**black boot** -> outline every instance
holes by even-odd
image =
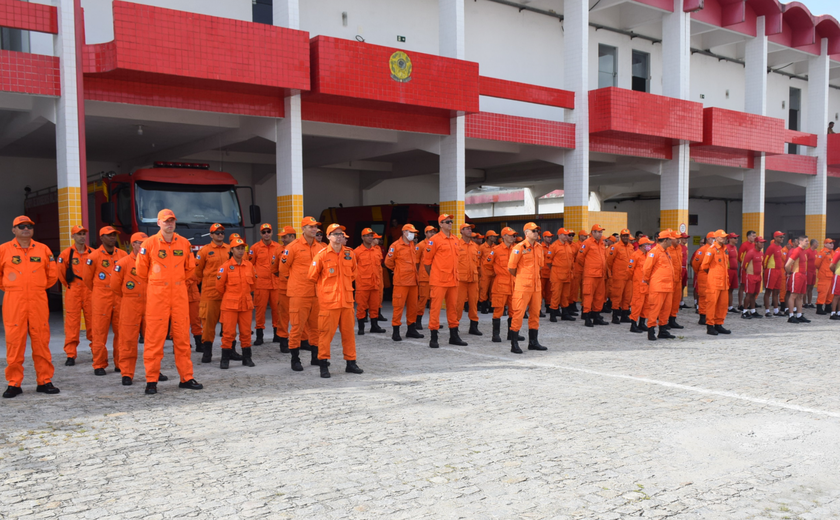
[[[828,314],[825,310],[824,305],[822,304],[817,304],[816,307],[816,314],[819,315],[824,315]]]
[[[450,328],[450,335],[449,344],[459,346],[468,346],[468,344],[460,338],[458,328],[456,327],[454,328]]]
[[[523,352],[519,346],[518,341],[518,331],[513,331],[511,330],[509,334],[511,343],[511,353],[518,354],[522,354]]]
[[[714,325],[706,325],[707,329],[707,334],[715,336],[719,334]]]
[[[594,325],[609,325],[609,323],[604,320],[600,313],[591,313],[594,314],[593,321]]]
[[[435,349],[439,348],[438,337],[438,330],[431,330],[431,335],[429,347],[431,348],[435,348]]]
[[[378,321],[380,321],[378,318],[376,319],[371,319],[371,323],[370,330],[371,333],[385,333],[385,330],[379,325]]]
[[[243,359],[241,355],[237,352],[235,348],[236,346],[236,342],[235,340],[232,344],[230,351],[230,360],[233,361],[240,361]]]
[[[300,349],[302,350],[309,351],[311,350],[311,346],[308,340],[302,340],[300,344]]]
[[[283,338],[280,337],[277,333],[277,329],[275,326],[273,329],[273,337],[272,342],[275,343],[282,343]]]
[[[280,338],[280,352],[283,353],[289,353],[289,345],[288,338]]]
[[[622,310],[621,313],[620,323],[632,323],[632,321],[629,316],[630,316],[630,310]]]
[[[612,312],[612,318],[611,323],[614,324],[620,324],[621,322],[621,318],[620,313],[622,312],[618,309],[613,309]]]
[[[388,318],[387,318],[381,314],[381,311],[380,313],[376,319],[373,321],[382,322],[387,322],[388,320]],[[384,333],[384,330],[383,331]]]
[[[402,338],[400,334],[400,327],[398,326],[393,326],[392,340],[396,342],[401,341],[402,341]]]
[[[567,308],[562,308],[561,321],[576,321],[576,319],[572,313],[571,312],[571,308],[569,307],[565,307]]]
[[[512,318],[508,318],[507,322],[508,330],[508,336],[509,334],[508,341],[512,338],[509,336],[513,333],[511,333],[511,328]],[[518,334],[518,330],[516,334],[516,339],[519,341],[524,341],[524,337]]]
[[[660,328],[658,338],[663,339],[673,339],[676,337],[667,330],[660,326]]]
[[[607,299],[605,302],[601,312],[610,312],[612,309],[612,303],[610,299]]]
[[[220,367],[222,369],[227,369],[229,368],[230,356],[230,349],[225,349],[223,348],[221,352],[221,356]]]
[[[208,363],[212,362],[212,346],[213,346],[212,342],[204,342],[202,351],[203,355],[200,363]]]
[[[478,321],[471,321],[470,323],[470,327],[468,333],[469,335],[483,336],[483,334],[478,328]]]
[[[408,325],[408,328],[406,336],[408,338],[415,338],[420,339],[424,338],[424,335],[423,335],[418,332],[417,333],[416,324],[417,323]]]
[[[320,378],[330,378],[331,376],[328,368],[330,364],[328,360],[324,359],[319,361],[320,369]],[[375,320],[370,320],[374,323],[375,323]]]
[[[652,326],[648,328],[648,340],[653,341],[657,340],[656,334],[655,327]]]
[[[262,345],[264,342],[263,329],[256,329],[256,338],[253,344],[255,346]]]
[[[310,348],[311,356],[310,365],[314,366],[318,366],[319,364],[318,353],[318,346],[314,345],[313,344]]]
[[[542,346],[538,341],[538,335],[539,329],[529,329],[529,339],[528,350],[546,351],[547,347]]]
[[[683,329],[684,327],[680,325],[676,322],[676,317],[670,317],[669,320],[668,327],[671,329]]]
[[[423,330],[422,321],[423,316],[421,315],[416,317],[415,326],[416,330]]]
[[[364,319],[359,319],[357,320],[358,326],[358,330],[357,334],[359,335],[363,335],[365,334],[365,330]]]
[[[254,367],[255,365],[252,360],[252,351],[251,347],[242,347],[242,366]]]
[[[641,318],[640,316],[639,320],[639,324],[638,326],[640,330],[644,332],[645,331],[649,330],[648,326],[646,324],[646,318]]]
[[[569,314],[572,316],[578,316],[580,312],[581,311],[577,308],[577,304],[578,303],[574,302],[569,306]]]
[[[715,329],[718,333],[723,334],[730,334],[731,332],[730,330],[726,329],[721,325],[715,325]]]
[[[558,322],[557,317],[558,311],[555,309],[549,309],[550,318],[549,322]]]
[[[203,350],[203,346],[202,339],[201,335],[194,335],[195,347],[195,352],[202,352]]]
[[[495,317],[492,321],[492,341],[497,343],[502,342],[500,335],[500,319]]]
[[[592,320],[592,316],[594,313],[589,312],[591,313],[585,313],[584,312],[583,317],[585,320],[584,325],[587,327],[594,327],[593,321]]]
[[[706,325],[706,315],[704,314],[700,314],[700,317],[698,323],[700,325]]]
[[[350,373],[358,374],[362,374],[363,370],[358,366],[356,360],[346,360],[346,367],[345,372]]]
[[[300,348],[296,349],[290,349],[291,355],[291,367],[293,371],[303,371],[303,367],[300,360],[299,354]]]
[[[635,333],[639,333],[643,332],[637,325],[635,321],[634,323],[631,319],[631,323],[630,332]]]
[[[546,317],[545,313],[543,312],[542,307],[540,307],[539,316],[541,318]]]

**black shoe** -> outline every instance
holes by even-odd
[[[729,313],[736,313],[741,312],[738,309],[734,308],[730,308],[726,311]]]
[[[630,332],[635,333],[639,333],[643,332],[637,325],[635,321],[634,323],[631,319],[631,323]]]
[[[299,348],[297,349],[290,349],[291,355],[291,367],[293,371],[303,371],[303,367],[300,360],[299,353]]]
[[[538,341],[538,335],[539,329],[529,329],[529,339],[528,350],[533,350],[544,351],[548,350],[547,347],[542,346]]]
[[[249,367],[254,367],[255,365],[252,360],[252,350],[251,346],[246,348],[242,348],[242,365]]]
[[[809,323],[812,321],[808,319],[803,315],[798,317],[797,319],[802,323]]]
[[[543,311],[541,307],[539,314],[540,319],[541,318],[546,317],[545,313]]]
[[[393,341],[397,342],[402,341],[402,338],[400,332],[400,327],[398,326],[393,326],[392,339]]]
[[[145,393],[145,394],[150,395],[156,394],[157,392],[157,383],[155,382],[150,382],[146,384]]]
[[[600,313],[594,313],[593,322],[596,325],[609,325],[609,323],[604,320]]]
[[[103,368],[97,368],[94,370],[94,374],[97,376],[105,376],[106,374],[106,370]]]
[[[560,316],[561,321],[576,321],[576,320],[575,316],[578,314],[573,314],[570,307],[567,307],[562,309],[561,318]]]
[[[282,343],[283,338],[280,337],[277,333],[277,329],[275,326],[273,329],[273,337],[272,342],[275,343]]]
[[[747,312],[745,312],[741,314],[741,319],[752,319],[752,316]]]
[[[203,342],[203,346],[201,363],[208,363],[212,362],[212,354],[213,346],[212,342]]]
[[[188,381],[179,383],[179,388],[185,389],[198,390],[203,389],[203,385],[199,383],[195,379],[191,379]]]
[[[435,349],[439,348],[438,337],[438,330],[432,330],[431,333],[431,337],[429,345],[430,348],[434,348]]]
[[[585,320],[584,325],[587,327],[594,327],[593,321],[592,320],[592,316],[594,313],[589,312],[591,313],[584,313],[583,318],[584,316]]]
[[[256,329],[256,338],[253,344],[255,346],[256,346],[264,344],[264,330],[262,329]]]
[[[3,398],[13,398],[18,395],[22,394],[22,390],[21,387],[13,386],[9,385],[3,394]]]
[[[483,334],[478,328],[478,321],[471,321],[470,323],[470,327],[468,333],[470,335],[483,336]]]
[[[450,328],[450,335],[449,344],[459,346],[468,346],[468,344],[460,338],[458,328]]]
[[[786,313],[780,313],[782,312],[776,313],[774,312],[773,316],[776,317],[784,318],[788,317],[788,314]]]
[[[48,382],[43,385],[36,385],[36,392],[44,393],[49,394],[56,394],[60,393],[60,390],[54,386],[52,382]]]
[[[373,321],[382,322],[387,322],[388,320],[388,318],[384,317],[380,312],[379,316]]]
[[[675,317],[670,317],[668,327],[671,329],[683,329],[684,327],[678,324]]]
[[[122,385],[125,386],[131,386],[133,383],[132,377],[124,376],[122,378]]]
[[[647,331],[650,329],[649,328],[646,324],[646,318],[641,318],[640,316],[639,321],[638,328],[643,332]]]
[[[832,320],[840,320],[840,315],[836,314],[835,315],[831,315],[829,319]]]
[[[621,311],[618,309],[613,309],[612,312],[612,316],[611,323],[614,324],[620,324],[621,320],[621,316],[620,315]]]
[[[235,340],[232,344],[230,351],[230,361],[240,361],[244,358],[235,350],[236,345],[236,341]]]
[[[511,329],[510,333],[511,349],[511,353],[518,354],[522,354],[523,352],[519,346],[518,341],[518,331],[512,331]]]
[[[758,312],[754,313],[750,313],[751,320],[752,319],[761,319],[764,317]]]
[[[700,314],[700,317],[698,323],[700,325],[706,325],[706,315],[704,314]]]
[[[660,327],[659,333],[658,336],[659,339],[673,339],[677,337],[673,335],[668,331],[669,330],[662,328],[664,327]]]
[[[730,334],[731,332],[730,330],[726,329],[721,325],[715,325],[715,329],[718,333],[723,334]]]
[[[412,338],[421,339],[425,336],[416,331],[418,330],[416,328],[416,324],[410,324],[409,326],[408,324],[408,329],[406,335],[407,338]]]
[[[229,367],[231,356],[230,358],[231,349],[226,349],[224,347],[221,351],[220,369],[229,369]]]
[[[788,320],[788,323],[798,324],[801,322],[794,316],[790,316]]]
[[[556,309],[549,309],[550,322],[558,322],[557,318],[558,312]]]
[[[144,336],[141,334],[139,337],[139,341],[138,339],[139,344],[144,344],[145,340],[144,341]]]
[[[492,321],[492,337],[491,341],[497,343],[503,342],[500,336],[500,324],[501,320],[498,318],[494,318]]]
[[[378,321],[381,321],[378,319],[372,319],[371,321],[370,332],[373,333],[385,333],[385,330],[379,325]]]
[[[737,309],[739,310],[737,311],[743,311],[743,305],[739,305]]]
[[[357,364],[356,360],[346,360],[346,367],[345,372],[349,373],[360,374],[364,372]]]
[[[714,325],[706,325],[707,327],[707,334],[715,336],[719,334]]]
[[[319,361],[320,369],[320,378],[330,378],[331,376],[329,369],[330,364],[328,360],[324,359]],[[372,323],[376,323],[376,321],[372,319]]]
[[[423,316],[421,315],[422,316],[417,316],[415,323],[415,326],[416,330],[423,330],[422,321]]]
[[[825,310],[824,305],[822,304],[817,304],[816,309],[817,309],[816,312],[817,315],[824,315],[828,314]]]
[[[629,316],[630,316],[630,311],[628,310],[622,310],[621,313],[620,323],[632,323],[632,321]]]
[[[195,352],[202,352],[203,350],[203,344],[201,335],[194,335],[195,348]]]
[[[311,354],[310,365],[313,366],[318,366],[320,365],[320,361],[318,358],[319,353],[317,345],[311,345],[310,350]]]
[[[365,333],[365,323],[364,319],[357,319],[358,328],[357,335],[364,335]]]
[[[655,329],[655,327],[651,326],[648,330],[648,340],[652,341],[656,341],[657,339]]]
[[[280,350],[281,353],[289,353],[289,345],[288,338],[279,338]]]
[[[121,369],[119,367],[115,367],[114,372],[117,373],[121,373]]]
[[[74,366],[75,364],[75,358],[69,357],[68,357],[65,362],[65,366]]]
[[[574,303],[568,307],[568,311],[569,315],[575,317],[579,316],[579,310],[577,309],[577,305],[578,304]]]
[[[612,304],[611,300],[607,299],[604,304],[600,312],[611,312],[612,310]]]
[[[165,375],[161,373],[159,373],[158,380],[158,382],[164,382],[169,380],[168,376]]]

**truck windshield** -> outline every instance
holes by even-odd
[[[214,186],[210,185],[186,185],[138,181],[136,184],[135,197],[138,214],[138,221],[142,223],[156,223],[159,210],[166,208],[171,209],[177,217],[179,224],[207,224],[218,223],[232,225],[240,225],[242,221],[238,199],[233,187],[229,185]]]

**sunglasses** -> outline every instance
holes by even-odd
[[[272,230],[269,229],[261,231],[262,234],[271,234],[272,232]]]
[[[29,230],[34,229],[34,226],[30,224],[21,224],[17,226],[17,228],[23,230]]]
[[[211,232],[211,234],[218,235],[224,235],[224,231],[213,231],[215,232]]]
[[[453,224],[453,220],[445,220],[440,223],[447,224],[451,224],[449,225]]]

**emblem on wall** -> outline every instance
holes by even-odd
[[[389,62],[391,74],[391,78],[398,82],[404,83],[411,80],[412,67],[412,63],[407,54],[401,51],[396,51],[391,56]]]

